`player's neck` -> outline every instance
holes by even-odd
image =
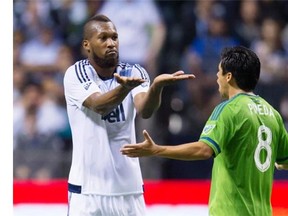
[[[230,91],[229,94],[229,99],[239,94],[242,94],[255,95],[252,91],[245,91],[241,89],[234,89]]]
[[[116,69],[116,67],[104,68],[103,68],[99,66],[95,63],[92,61],[90,61],[90,63],[93,67],[95,71],[99,76],[100,78],[104,79],[108,79],[112,78],[114,73]]]

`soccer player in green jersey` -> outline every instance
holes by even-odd
[[[214,157],[209,205],[209,216],[272,216],[272,211],[271,202],[270,202],[275,164],[278,169],[288,169],[288,135],[280,115],[269,103],[259,96],[253,93],[260,74],[260,62],[256,54],[249,49],[238,45],[237,47],[227,48],[223,50],[218,68],[217,77],[217,82],[219,86],[219,93],[226,100],[218,105],[213,111],[206,124],[198,141],[175,146],[163,145],[157,145],[145,130],[143,132],[145,140],[141,143],[124,145],[121,149],[122,154],[132,157],[153,156],[157,156],[182,160],[202,160]]]

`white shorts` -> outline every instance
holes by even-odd
[[[146,208],[143,194],[124,195],[114,196],[105,196],[90,194],[88,195],[68,192],[68,212],[67,216],[144,216],[146,212]]]

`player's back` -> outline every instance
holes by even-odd
[[[222,132],[224,135],[217,140],[220,147],[221,151],[214,160],[212,191],[210,202],[211,210],[211,215],[259,215],[263,216],[272,214],[270,199],[272,188],[274,165],[278,152],[279,139],[280,135],[283,131],[281,118],[278,112],[262,98],[258,96],[245,94],[239,94],[218,106],[214,111],[211,117],[223,124]]]

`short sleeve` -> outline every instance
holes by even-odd
[[[280,130],[280,134],[278,144],[278,149],[277,153],[276,162],[280,164],[287,164],[288,162],[288,134],[284,126],[282,119],[281,120],[280,126],[281,124]]]
[[[149,76],[147,72],[143,67],[138,64],[136,64],[132,67],[131,76],[132,77],[136,77],[141,78],[147,81],[145,81],[145,82],[140,85],[136,87],[132,90],[132,95],[133,97],[137,94],[141,92],[147,92],[149,88],[150,84],[150,80]]]
[[[222,103],[215,108],[205,125],[200,136],[199,142],[200,141],[201,141],[209,145],[214,151],[215,156],[216,156],[221,153],[221,152],[225,147],[224,145],[229,142],[229,135],[231,132],[231,128],[234,128],[230,126],[231,120],[231,119],[227,113],[228,111],[229,113],[229,108],[225,107],[226,103]]]
[[[75,105],[80,108],[81,108],[84,101],[92,94],[96,92],[101,92],[101,91],[95,82],[93,78],[93,75],[91,70],[81,62],[78,62],[72,66],[69,67],[66,72],[64,78],[64,87],[65,95],[67,103],[71,105]]]

